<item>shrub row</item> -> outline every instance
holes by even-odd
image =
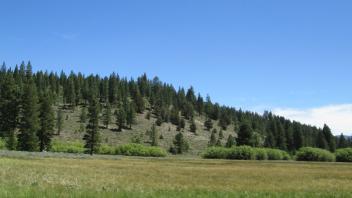
[[[53,141],[50,151],[53,152],[71,153],[84,153],[85,151],[84,145],[83,143],[78,141],[74,141],[70,142],[70,141],[65,142],[59,141]]]
[[[327,162],[331,162],[335,161],[335,155],[332,153],[326,150],[317,148],[308,147],[304,147],[299,150],[296,155],[296,160],[299,161],[312,161]]]
[[[206,150],[203,154],[203,158],[212,159],[226,159],[247,160],[288,160],[290,159],[290,155],[286,152],[281,150],[276,149],[262,148],[253,148],[249,146],[238,146],[236,147],[229,148],[217,147],[211,147]]]
[[[146,146],[139,144],[128,144],[115,147],[112,147],[108,145],[104,144],[102,144],[99,149],[98,153],[100,154],[113,155],[125,155],[129,156],[160,157],[165,157],[167,154],[165,150],[159,147],[154,147]],[[50,151],[54,152],[71,153],[84,153],[86,150],[83,143],[81,142],[66,142],[54,141],[52,145],[52,147]]]
[[[123,145],[116,147],[115,152],[115,154],[119,155],[134,156],[141,156],[160,157],[165,157],[167,154],[165,150],[159,147],[154,147],[146,146],[139,144],[125,144],[127,145]]]
[[[336,150],[336,154],[335,152],[336,157],[336,161],[339,162],[352,162],[352,148],[343,148],[345,149],[340,149]]]

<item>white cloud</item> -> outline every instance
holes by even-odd
[[[336,135],[343,133],[347,135],[352,135],[352,104],[339,104],[337,105],[332,105],[315,108],[305,109],[281,108],[275,108],[271,111],[277,115],[283,116],[292,120],[298,121],[307,124],[313,125],[318,127],[322,127],[325,123],[331,128],[333,133]]]

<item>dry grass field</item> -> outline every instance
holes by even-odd
[[[0,157],[0,197],[352,197],[352,165],[341,163],[316,163],[282,162],[234,161],[172,158],[160,159],[123,157],[111,159],[97,158],[66,158],[20,157]]]

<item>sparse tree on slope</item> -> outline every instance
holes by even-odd
[[[40,110],[40,128],[38,132],[39,143],[39,147],[40,151],[48,150],[50,147],[51,141],[54,131],[54,115],[51,104],[48,97],[44,96],[41,101]]]
[[[99,150],[100,142],[99,123],[99,109],[98,104],[96,100],[92,100],[89,104],[88,115],[88,119],[89,119],[88,123],[86,127],[86,134],[85,134],[83,139],[85,140],[85,147],[90,155],[92,155],[98,151]]]
[[[35,85],[32,80],[28,80],[30,81],[25,85],[25,88],[22,100],[22,108],[21,112],[22,114],[20,122],[18,140],[18,149],[25,151],[38,151],[38,137],[37,135],[39,128],[40,130],[39,119],[38,102],[37,93]]]

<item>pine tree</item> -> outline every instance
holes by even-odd
[[[48,150],[50,147],[51,141],[54,131],[54,115],[51,103],[50,102],[48,96],[44,96],[41,100],[40,111],[40,128],[38,132],[39,143],[40,151]]]
[[[139,113],[143,113],[145,109],[145,103],[143,98],[138,89],[137,88],[136,95],[134,100],[136,107],[136,111]]]
[[[229,148],[230,148],[235,145],[235,138],[231,135],[229,135],[226,143],[226,147]]]
[[[213,124],[211,119],[209,118],[205,121],[204,125],[208,131],[211,131],[209,130],[213,128]]]
[[[150,136],[151,146],[158,146],[158,139],[159,137],[158,132],[154,124],[153,124],[150,131]]]
[[[277,147],[282,150],[287,150],[287,145],[285,133],[284,129],[281,123],[279,122],[277,122],[277,139],[276,144],[277,142]]]
[[[63,125],[63,113],[61,109],[58,109],[56,118],[56,122],[57,134],[60,135]]]
[[[215,146],[220,147],[222,146],[221,140],[219,139],[218,139]]]
[[[169,150],[175,154],[181,154],[187,152],[189,149],[189,145],[188,143],[181,132],[179,132],[175,137],[174,142],[173,140],[174,147],[173,147]]]
[[[196,134],[197,130],[197,127],[195,122],[193,118],[190,124],[190,131]]]
[[[83,138],[84,141],[85,139],[85,147],[90,155],[92,155],[97,152],[98,152],[100,146],[100,142],[99,123],[99,110],[98,103],[96,100],[92,100],[89,104],[88,115],[89,120],[87,125],[86,128],[86,133]]]
[[[121,106],[116,112],[115,110],[116,122],[117,127],[118,125],[118,130],[120,131],[124,128],[126,121],[126,114],[123,108]]]
[[[163,122],[162,117],[160,116],[158,116],[156,121],[155,122],[155,123],[157,126],[161,126]]]
[[[335,138],[332,134],[330,128],[325,124],[323,128],[323,133],[325,137],[325,141],[326,140],[330,151],[333,152],[336,150],[336,142]]]
[[[20,122],[18,140],[18,149],[25,151],[38,151],[38,138],[37,134],[40,127],[39,122],[38,104],[37,91],[34,83],[30,78],[26,84],[22,100],[22,108],[21,112],[22,114]]]
[[[82,107],[80,117],[80,123],[86,123],[87,115],[86,108],[84,107]]]
[[[103,123],[107,130],[109,127],[110,122],[111,124],[111,108],[110,103],[107,103],[106,106],[105,110],[104,108],[103,119]]]
[[[304,140],[301,127],[299,125],[297,122],[294,122],[294,129],[293,133],[294,145],[296,150],[301,149],[299,148],[303,147],[303,142]]]
[[[16,128],[19,115],[19,101],[17,97],[19,95],[17,89],[15,82],[12,76],[4,74],[2,74],[6,76],[1,77],[0,82],[0,136],[5,137],[7,148],[10,150],[15,150],[17,145],[17,141],[15,133]]]
[[[181,117],[179,124],[180,129],[184,129],[185,127],[185,120],[182,118]]]
[[[133,104],[130,103],[128,106],[126,117],[126,123],[129,127],[129,129],[132,129],[132,124],[134,124],[135,123],[136,115],[135,109]]]
[[[321,131],[319,131],[317,139],[317,144],[316,142],[317,147],[322,149],[326,149],[328,150],[329,148],[328,143],[325,138],[324,133]]]
[[[249,122],[244,122],[241,126],[239,132],[238,131],[238,136],[236,141],[238,145],[250,145],[253,133],[253,131],[251,127],[248,123]]]
[[[338,144],[338,148],[344,148],[348,147],[348,143],[344,135],[342,133],[339,138]]]
[[[211,134],[210,139],[208,143],[208,145],[209,147],[216,146],[217,141],[216,137],[216,133],[214,130]]]
[[[224,138],[223,130],[221,129],[219,133],[219,138],[220,140]]]

